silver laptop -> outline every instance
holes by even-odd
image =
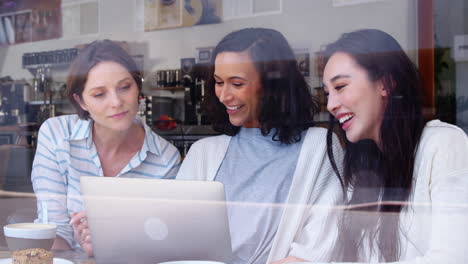
[[[211,181],[197,181],[103,177],[93,177],[81,176],[81,191],[83,195],[91,233],[95,258],[97,263],[157,263],[170,261],[191,260],[200,260],[228,262],[232,254],[224,190],[222,183]]]

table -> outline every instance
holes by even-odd
[[[34,193],[28,192],[23,192],[7,191],[0,189],[0,198],[31,198],[35,199],[36,197]]]
[[[21,124],[4,125],[0,125],[0,141],[4,144],[18,144],[23,145],[32,143],[32,138],[37,136],[37,132],[39,129],[39,125],[36,123],[19,123]]]
[[[75,263],[76,264],[95,264],[95,262],[93,258],[89,258],[83,251],[79,250],[65,250],[67,251],[59,250],[54,250],[55,257],[56,257],[69,260]],[[11,254],[8,250],[8,248],[0,247],[0,259],[5,258],[10,258]]]

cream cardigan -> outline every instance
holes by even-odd
[[[458,127],[436,120],[427,123],[422,135],[416,155],[415,164],[413,175],[414,183],[409,205],[401,216],[400,238],[402,251],[399,263],[411,264],[428,263],[434,264],[442,263],[447,264],[451,263],[455,264],[468,263],[468,199],[468,138],[465,132]]]
[[[309,128],[301,148],[287,201],[272,247],[267,263],[292,255],[302,258],[320,261],[326,261],[328,253],[336,238],[336,219],[329,215],[329,208],[337,204],[342,198],[341,188],[326,154],[326,129],[320,128]],[[227,151],[231,137],[222,135],[200,140],[193,144],[182,164],[176,179],[207,180],[213,181]],[[334,150],[336,157],[337,164],[341,164],[343,154],[337,138],[335,138]],[[309,210],[312,205],[315,210]]]
[[[434,119],[426,124],[417,150],[413,175],[414,180],[412,192],[408,205],[400,215],[400,245],[401,251],[400,260],[394,264],[461,264],[468,263],[468,233],[468,138],[465,132],[457,127]],[[369,261],[361,263],[378,263],[378,253],[367,250],[363,254]]]

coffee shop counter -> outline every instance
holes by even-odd
[[[89,258],[83,251],[74,250],[76,251],[68,250],[66,251],[53,251],[54,253],[54,257],[68,260],[74,263],[75,264],[95,264],[95,262],[93,258]],[[0,247],[0,261],[3,259],[7,258],[11,258],[11,254],[8,249],[4,247]]]
[[[31,144],[31,141],[37,132],[39,128],[36,123],[22,123],[24,124],[8,125],[0,125],[0,144],[15,144],[24,145]]]
[[[177,147],[181,155],[184,156],[186,155],[191,145],[198,140],[206,137],[218,135],[220,134],[216,132],[208,125],[185,125],[177,124],[176,128],[170,129],[160,129],[156,126],[152,127],[155,132],[156,133]]]
[[[164,138],[178,148],[178,149],[183,158],[187,153],[191,145],[198,140],[207,137],[219,135],[220,134],[212,129],[211,125],[185,125],[177,124],[175,128],[167,129],[159,129],[157,125],[153,125],[152,128],[157,134]],[[328,121],[315,121],[315,126],[326,128],[328,125]],[[338,124],[336,124],[336,129],[335,134],[342,136],[338,131]],[[342,138],[339,139],[342,140]]]

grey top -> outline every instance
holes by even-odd
[[[231,139],[226,155],[216,176],[215,180],[224,183],[228,205],[228,212],[233,253],[232,264],[266,263],[279,224],[283,209],[281,205],[286,201],[293,177],[303,138],[298,143],[290,144],[282,144],[278,141],[273,141],[271,135],[263,136],[258,128],[241,128],[240,132]]]

